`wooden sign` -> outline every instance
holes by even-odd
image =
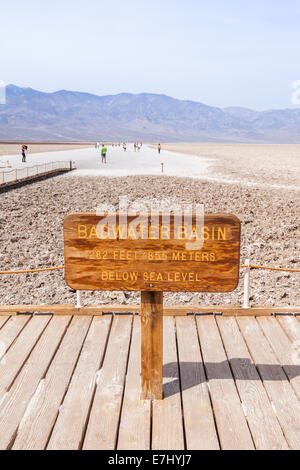
[[[104,218],[95,214],[78,214],[67,215],[64,222],[65,266],[65,276],[67,284],[75,290],[105,290],[171,292],[231,292],[237,287],[239,276],[240,240],[240,222],[235,216],[223,214],[208,214],[204,216],[204,224],[198,228],[196,216],[192,216],[190,225],[174,216],[144,216],[134,217],[118,215]]]

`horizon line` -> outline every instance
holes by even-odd
[[[169,95],[165,93],[141,92],[137,93],[125,92],[125,91],[113,94],[109,94],[101,95],[94,93],[82,91],[63,89],[58,90],[54,91],[46,91],[28,86],[28,87],[16,85],[10,82],[5,88],[12,87],[27,90],[31,90],[42,93],[47,94],[55,94],[63,92],[79,94],[84,94],[93,96],[101,98],[106,97],[114,97],[122,95],[138,96],[143,95],[163,96],[169,98],[173,99],[177,101],[194,103],[203,105],[212,108],[217,108],[222,110],[226,110],[231,108],[249,110],[254,112],[261,113],[272,111],[296,110],[300,107],[295,105],[293,107],[275,108],[271,108],[259,110],[245,106],[233,105],[235,106],[227,106],[223,107],[206,104],[205,102],[188,99],[182,99]]]

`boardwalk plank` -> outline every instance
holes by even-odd
[[[283,449],[287,448],[300,449],[299,351],[300,325],[298,318],[280,315],[275,318],[231,317],[164,317],[164,401],[140,401],[141,383],[141,367],[140,356],[141,334],[140,317],[104,315],[95,317],[81,315],[73,319],[68,315],[55,317],[44,316],[0,317],[0,340],[5,342],[5,353],[2,359],[0,349],[0,449],[86,449],[170,450],[185,449],[217,449],[219,445],[224,449]]]
[[[13,448],[15,450],[43,450],[47,444],[52,429],[58,414],[59,407],[66,392],[68,385],[85,337],[93,317],[73,317],[72,321],[55,356],[45,377],[40,384],[37,393],[33,396],[26,413],[20,424],[15,442]]]
[[[36,317],[32,318],[20,334],[15,342],[4,357],[5,360],[0,362],[0,403],[4,394],[9,388],[30,353],[34,347],[47,324],[51,318],[50,316],[45,316],[41,317]]]
[[[46,329],[27,360],[11,388],[4,397],[1,404],[0,415],[0,449],[5,449],[11,446],[12,441],[16,434],[18,426],[24,414],[29,403],[49,365],[70,320],[70,317],[59,317],[51,320]],[[42,317],[37,319],[42,321]],[[31,411],[27,409],[27,412]]]
[[[91,411],[88,425],[83,447],[86,450],[115,450],[118,429],[121,405],[122,401],[125,377],[129,349],[129,345],[131,334],[132,316],[125,316],[117,316],[114,318],[106,353],[103,366],[99,374],[95,396]]]
[[[259,450],[276,450],[289,449],[267,394],[254,364],[249,353],[243,337],[234,318],[218,318],[217,321],[221,334],[226,352],[229,359],[236,383],[239,392],[256,448]]]
[[[211,405],[199,344],[195,320],[193,317],[183,318],[176,318],[176,326],[178,345],[180,375],[181,379],[184,420],[186,440],[188,450],[215,450],[219,449],[219,445],[214,420],[213,411]]]
[[[201,347],[206,371],[209,382],[209,387],[221,446],[223,450],[250,450],[254,449],[254,445],[241,404],[240,399],[231,372],[223,346],[216,322],[214,317],[199,317],[197,321]]]
[[[10,317],[9,316],[5,316],[1,317],[0,315],[0,329],[2,328],[4,324],[8,321]]]
[[[164,381],[163,391],[164,395],[163,400],[153,400],[152,445],[152,450],[175,450],[173,449],[181,450],[185,448],[184,439],[180,393],[178,361],[176,345],[175,326],[175,319],[172,317],[165,317],[163,327],[163,383]]]
[[[18,317],[14,316],[9,319],[3,326],[0,330],[0,359],[2,358],[16,338],[30,319],[30,317]]]
[[[151,404],[150,400],[141,400],[141,320],[137,315],[134,319],[131,345],[128,369],[125,386],[125,391],[119,431],[118,450],[146,450],[150,449],[150,432],[151,410]]]
[[[0,316],[15,315],[22,313],[50,313],[56,315],[87,315],[96,316],[104,314],[119,313],[140,313],[140,305],[105,304],[101,305],[96,305],[77,308],[71,305],[0,305]],[[275,307],[271,306],[250,308],[246,310],[240,306],[229,305],[199,306],[192,306],[168,305],[164,307],[163,315],[168,316],[185,316],[192,313],[199,314],[223,314],[223,316],[269,316],[275,314],[288,314],[300,312],[300,307]]]
[[[85,430],[86,423],[89,410],[96,383],[96,376],[103,359],[108,334],[111,321],[111,316],[105,317],[94,317],[91,325],[70,384],[62,405],[49,442],[47,448],[49,450],[77,450],[81,448],[82,440]]]
[[[276,318],[292,342],[298,343],[300,339],[300,323],[295,317],[289,316],[277,316]],[[297,318],[300,319],[300,317]]]
[[[248,347],[258,369],[269,397],[272,402],[286,439],[289,445],[293,449],[300,449],[300,404],[291,386],[268,341],[264,335],[257,321],[253,319],[245,317],[237,320]]]
[[[297,345],[291,342],[283,329],[275,318],[260,318],[258,321],[282,366],[292,385],[299,400],[300,398],[300,347],[298,351]],[[300,334],[297,338],[300,344]]]

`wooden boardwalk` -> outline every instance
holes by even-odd
[[[71,161],[59,161],[57,162],[48,162],[40,164],[35,165],[30,167],[26,166],[23,168],[18,168],[2,170],[2,172],[0,168],[0,193],[12,189],[16,188],[20,186],[44,179],[74,170],[76,167],[75,163]]]
[[[294,316],[252,317],[230,317],[209,315],[164,317],[164,401],[140,401],[140,317],[132,315],[74,316],[38,315],[0,316],[0,449],[127,449],[131,450],[148,449],[158,450],[205,449],[300,449],[300,319]]]

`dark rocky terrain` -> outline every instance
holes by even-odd
[[[299,193],[295,191],[279,191],[275,189],[249,188],[235,184],[226,184],[174,177],[137,176],[117,178],[93,177],[72,177],[60,176],[40,183],[36,183],[0,195],[0,270],[48,267],[63,265],[63,237],[62,228],[65,215],[78,211],[93,212],[100,203],[109,203],[118,206],[119,196],[128,195],[131,202],[139,198],[153,199],[157,200],[167,198],[181,203],[186,202],[205,203],[205,212],[224,212],[233,213],[241,219],[242,227],[241,261],[250,258],[252,263],[270,266],[299,268],[298,250],[299,230]],[[10,276],[0,276],[0,294],[1,304],[76,303],[76,294],[68,288],[64,280],[63,271],[56,272]],[[300,278],[299,274],[252,270],[251,275],[251,305],[299,305]],[[229,294],[215,294],[189,293],[165,294],[165,302],[169,304],[238,304],[242,303],[243,287],[243,269],[238,290]],[[85,292],[84,298],[85,303],[90,304],[118,302],[125,303],[139,302],[139,295],[125,292]]]

